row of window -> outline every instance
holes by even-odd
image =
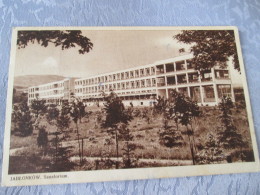
[[[103,91],[107,92],[111,89],[118,90],[131,89],[149,87],[155,87],[156,85],[156,79],[154,78],[150,79],[145,79],[133,81],[116,83],[110,84],[101,84],[97,86],[88,87],[78,88],[80,89],[75,89],[75,93],[93,93]]]
[[[127,79],[143,77],[144,76],[148,76],[158,74],[169,72],[179,71],[188,69],[192,69],[191,60],[183,60],[181,61],[164,64],[158,65],[154,67],[149,67],[136,70],[123,72],[121,73],[117,73],[109,75],[94,78],[77,81],[75,81],[75,85],[88,85],[114,81]]]
[[[203,98],[203,102],[215,102],[215,96],[214,89],[213,85],[204,85],[206,86],[201,86],[202,88],[200,92],[200,86],[184,87],[178,88],[178,92],[182,93],[186,96],[188,96],[195,101],[196,101],[199,103],[201,103]],[[216,85],[218,98],[222,98],[224,96],[232,97],[231,90],[231,85],[227,84],[219,84],[221,85]],[[159,95],[162,96],[166,97],[166,89],[162,90],[159,90]],[[171,90],[173,89],[168,89],[168,97],[171,98]]]

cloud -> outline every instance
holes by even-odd
[[[40,64],[43,66],[45,67],[43,68],[58,68],[58,64],[57,60],[52,57],[48,57]]]

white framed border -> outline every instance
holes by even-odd
[[[231,26],[216,26],[208,27],[204,26],[184,27],[71,27],[17,27],[13,28],[10,59],[9,74],[8,83],[6,112],[5,129],[3,152],[2,181],[3,186],[41,185],[54,184],[76,183],[109,181],[122,180],[145,179],[162,178],[175,177],[208,175],[221,174],[236,173],[255,172],[259,171],[259,157],[254,129],[252,112],[251,107],[248,88],[246,78],[245,69],[243,61],[238,31],[237,27]],[[119,31],[128,30],[154,30],[152,31],[161,30],[229,30],[233,30],[235,35],[236,44],[240,67],[246,104],[249,126],[255,161],[251,162],[234,163],[224,164],[193,165],[187,166],[162,167],[150,168],[137,168],[127,169],[105,170],[76,171],[66,172],[39,173],[27,174],[8,174],[9,160],[9,152],[10,144],[12,103],[14,74],[16,50],[16,46],[17,32],[21,30],[104,30],[121,30]]]

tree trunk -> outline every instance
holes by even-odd
[[[81,149],[82,155],[81,154],[82,158],[82,163],[83,161],[83,148],[84,142],[83,141],[84,141],[82,137],[82,143]]]
[[[191,120],[190,127],[191,125],[192,136],[194,149],[195,153],[197,153],[196,144],[195,143],[194,132],[192,124],[192,122]]]
[[[188,130],[188,126],[186,126],[187,130],[187,133],[189,141],[190,148],[192,157],[193,165],[195,165],[195,158],[193,148],[193,146],[191,142],[190,136]]]
[[[77,121],[76,123],[77,135],[78,139],[79,151],[80,164],[82,164],[81,154],[80,147],[79,134]]]
[[[116,134],[116,154],[117,158],[116,165],[116,169],[120,168],[119,167],[118,164],[119,159],[119,155],[118,152],[119,154],[118,149],[119,151],[118,142],[118,135],[117,128],[115,132]]]

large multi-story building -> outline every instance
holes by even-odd
[[[75,81],[75,96],[87,102],[88,106],[97,103],[102,103],[103,99],[101,92],[103,91],[107,94],[111,89],[119,96],[121,97],[126,106],[132,104],[135,106],[150,105],[159,96],[166,98],[170,98],[171,94],[170,91],[174,89],[190,97],[201,105],[217,105],[220,100],[223,96],[230,96],[234,100],[233,88],[231,82],[229,70],[216,67],[199,75],[198,71],[194,70],[191,63],[192,56],[191,54],[177,57],[161,61],[151,64],[109,73],[102,74],[92,77],[77,79]]]
[[[106,73],[95,76],[77,79],[74,82],[70,81],[69,89],[65,90],[67,95],[66,98],[64,91],[65,81],[55,82],[29,88],[29,102],[37,96],[50,102],[60,102],[61,99],[69,99],[71,91],[77,99],[78,98],[85,102],[89,106],[96,104],[102,105],[104,99],[102,92],[108,93],[112,90],[121,98],[126,106],[132,105],[137,106],[147,106],[152,105],[155,100],[159,97],[170,98],[171,94],[170,91],[174,89],[179,92],[184,94],[197,101],[199,105],[208,105],[210,106],[217,105],[223,96],[230,96],[234,100],[233,86],[231,81],[229,69],[224,69],[216,67],[204,72],[199,75],[198,71],[194,70],[191,63],[192,55],[190,54],[177,57],[161,61],[151,64],[108,73]]]
[[[69,78],[62,80],[44,84],[36,86],[29,87],[28,92],[28,103],[29,105],[32,101],[33,100],[37,98],[46,100],[47,104],[48,103],[62,104],[60,103],[65,100],[68,101],[70,101],[71,95],[74,91],[74,80],[76,79]]]

